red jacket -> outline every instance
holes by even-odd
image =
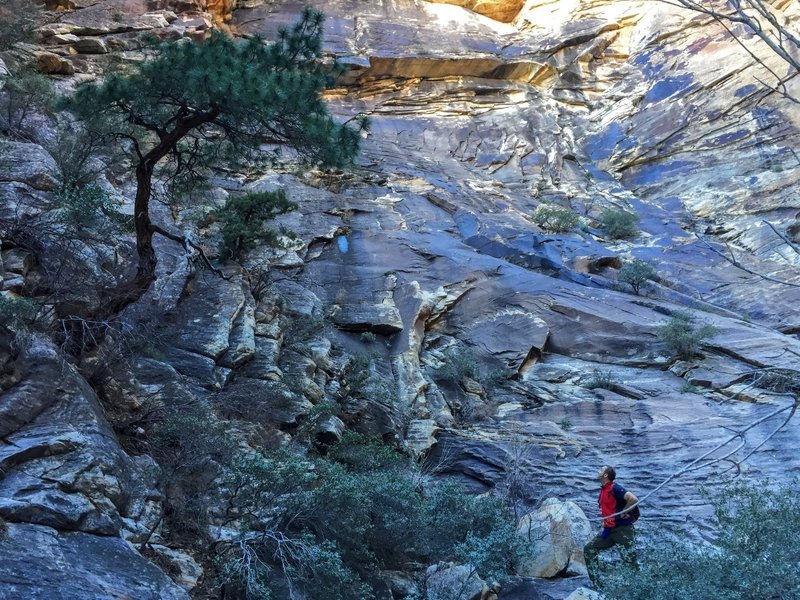
[[[598,502],[601,512],[601,516],[604,517],[603,525],[607,528],[611,528],[620,526],[631,525],[632,521],[630,518],[608,517],[624,509],[627,504],[624,497],[627,492],[624,487],[614,481],[610,481],[603,485],[600,491]]]

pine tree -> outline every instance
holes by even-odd
[[[185,39],[155,45],[151,57],[126,72],[113,73],[100,83],[81,85],[67,101],[67,107],[80,118],[107,131],[131,152],[136,175],[135,218],[138,266],[135,279],[114,291],[109,312],[115,313],[142,296],[154,280],[157,260],[153,245],[154,234],[181,239],[154,224],[149,216],[155,167],[164,168],[171,179],[202,174],[200,170],[214,161],[246,163],[259,158],[264,144],[293,147],[301,160],[329,167],[343,167],[352,161],[358,151],[360,128],[334,122],[321,96],[331,77],[321,63],[322,13],[306,8],[296,26],[281,32],[278,41],[267,45],[258,37],[238,41],[216,31],[203,43]]]

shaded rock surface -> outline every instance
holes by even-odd
[[[78,599],[109,600],[123,597],[140,598],[144,600],[188,600],[188,594],[175,584],[156,567],[138,554],[125,542],[119,538],[90,535],[82,532],[60,532],[52,528],[36,525],[11,523],[0,544],[0,559],[4,567],[0,573],[0,598],[11,600],[18,598],[46,598],[56,600]]]
[[[44,191],[53,191],[57,186],[60,175],[53,159],[40,145],[22,142],[4,141],[0,145],[3,157],[3,168],[0,172],[0,182],[15,182],[27,185],[35,190]]]
[[[8,524],[9,532],[0,539],[0,561],[5,566],[0,577],[0,597],[110,598],[122,595],[146,598],[183,598],[187,596],[121,538],[138,540],[157,524],[160,494],[152,488],[145,470],[149,465],[131,459],[118,444],[93,391],[45,339],[33,338],[23,345],[17,356],[6,344],[3,355],[13,357],[3,366],[13,374],[0,395],[0,465],[3,475],[0,484],[0,515]]]
[[[122,534],[126,527],[124,519],[141,520],[148,501],[157,501],[158,493],[148,488],[142,468],[121,449],[91,388],[59,355],[50,342],[34,337],[19,354],[6,363],[5,368],[12,370],[13,379],[0,396],[0,435],[3,441],[0,451],[0,463],[4,475],[0,483],[0,515],[8,521],[35,523],[63,530],[83,531],[105,535]],[[136,536],[141,531],[128,531],[128,535]],[[144,529],[148,525],[145,521],[136,525]]]

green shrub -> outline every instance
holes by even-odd
[[[593,373],[590,379],[586,382],[585,387],[590,390],[601,388],[604,389],[612,390],[617,383],[616,378],[610,370],[602,371],[598,369],[594,369]]]
[[[631,286],[634,294],[639,295],[641,289],[647,282],[655,279],[656,275],[655,269],[648,263],[638,259],[634,259],[633,261],[627,262],[621,268],[618,275],[618,280]]]
[[[222,166],[245,173],[277,156],[279,148],[294,148],[293,158],[302,163],[338,168],[351,166],[358,151],[362,132],[369,126],[366,117],[357,117],[341,124],[330,115],[322,94],[339,69],[323,62],[322,44],[324,15],[308,7],[294,26],[283,28],[274,43],[268,45],[257,35],[245,40],[215,30],[203,40],[168,40],[148,46],[146,60],[133,61],[95,82],[83,82],[61,105],[86,124],[102,124],[122,150],[133,147],[138,151],[129,153],[129,173],[136,176],[138,268],[132,281],[120,281],[112,296],[109,309],[116,313],[145,293],[156,279],[157,256],[152,243],[158,228],[150,227],[153,183],[166,174],[171,178],[205,178],[209,168]],[[221,212],[223,223],[223,257],[235,257],[265,234],[260,225],[266,219],[290,207],[282,194],[256,194],[234,199]]]
[[[440,560],[469,561],[482,576],[499,578],[514,572],[525,553],[525,543],[516,535],[514,521],[497,497],[468,495],[457,483],[421,485],[421,479],[409,459],[379,441],[348,433],[340,442],[329,447],[325,457],[301,457],[284,450],[237,461],[221,487],[230,491],[230,526],[238,522],[245,531],[256,531],[247,538],[218,546],[219,581],[246,598],[285,598],[288,587],[302,591],[309,600],[332,600],[343,597],[371,599],[374,594],[370,573],[390,569],[406,569],[409,563],[431,564]]]
[[[229,198],[224,206],[214,212],[214,217],[220,222],[222,238],[220,246],[220,253],[223,258],[239,259],[246,252],[255,248],[258,243],[273,245],[278,244],[278,234],[273,230],[265,227],[265,223],[280,215],[296,209],[297,205],[288,200],[283,189],[273,192],[253,192]]]
[[[378,401],[385,405],[391,406],[396,403],[397,397],[393,379],[389,377],[382,377],[378,369],[377,355],[370,353],[362,353],[353,357],[342,379],[343,385],[341,389],[340,398],[342,402],[346,402],[349,398],[371,401]]]
[[[93,226],[106,217],[116,225],[123,225],[128,221],[125,216],[118,212],[114,203],[107,192],[97,185],[91,184],[72,188],[62,187],[56,193],[56,200],[65,211],[65,218],[68,223],[81,227]]]
[[[608,208],[602,211],[599,217],[601,227],[611,239],[630,239],[639,236],[638,221],[638,216],[630,212],[624,210]]]
[[[453,349],[446,350],[443,362],[435,371],[437,377],[443,380],[453,383],[458,384],[466,378],[474,379],[478,379],[480,375],[478,364],[474,355],[471,351],[464,349]]]
[[[498,387],[505,385],[511,382],[516,373],[513,369],[506,367],[503,367],[491,370],[485,378],[485,382],[486,384]]]
[[[113,167],[118,167],[123,161],[119,153],[110,152],[107,137],[103,131],[89,129],[77,123],[71,122],[64,126],[59,127],[53,139],[45,143],[45,147],[56,163],[61,174],[61,188],[71,192],[89,186],[103,173],[109,174]]]
[[[437,519],[438,531],[442,538],[450,543],[456,542],[452,549],[441,548],[442,556],[466,564],[472,565],[483,578],[501,580],[516,572],[527,556],[528,550],[525,540],[516,533],[516,525],[510,513],[498,498],[490,495],[480,496],[469,496],[458,486],[445,486],[439,493],[435,502],[428,503],[425,509],[428,515],[434,510],[442,507],[443,501],[453,511],[445,516],[444,521]],[[449,520],[453,529],[449,535],[441,529]]]
[[[573,211],[551,204],[540,204],[533,213],[533,222],[546,232],[557,233],[563,233],[571,231],[579,224],[579,216]]]
[[[199,405],[162,411],[161,419],[156,423],[150,433],[150,451],[160,468],[158,480],[165,494],[165,508],[170,535],[183,543],[201,543],[208,535],[209,493],[215,488],[212,484],[231,463],[236,450],[224,424],[215,419],[206,405]]]
[[[667,322],[658,327],[657,333],[659,338],[663,341],[672,354],[683,360],[689,360],[695,357],[706,340],[716,335],[717,330],[713,325],[706,323],[697,324],[693,316],[686,312],[676,311]]]
[[[18,326],[29,325],[33,322],[37,315],[39,310],[39,306],[34,300],[24,297],[11,297],[0,294],[0,325],[13,327]]]
[[[0,129],[4,129],[15,135],[23,134],[25,124],[29,117],[36,112],[50,112],[53,108],[55,101],[55,95],[49,78],[30,67],[19,67],[12,70],[9,75],[2,77],[3,86],[0,95]]]
[[[797,600],[800,596],[800,570],[797,565],[800,554],[800,495],[797,480],[773,490],[768,484],[749,481],[724,490],[715,503],[718,536],[712,545],[695,545],[688,541],[661,533],[639,555],[639,569],[635,572],[623,565],[608,570],[600,578],[602,591],[609,600],[644,598],[651,600],[759,600],[778,599]]]
[[[568,417],[564,417],[558,421],[558,424],[561,429],[565,431],[569,431],[573,428],[573,424],[571,420]]]
[[[299,315],[293,320],[284,333],[283,343],[284,347],[300,353],[307,354],[309,351],[309,344],[314,341],[324,336],[331,324],[329,320],[320,315]]]

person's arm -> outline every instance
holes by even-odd
[[[625,516],[630,507],[631,507],[638,502],[638,498],[634,494],[630,492],[626,492],[623,498],[625,500],[626,504],[622,512],[622,516]]]

